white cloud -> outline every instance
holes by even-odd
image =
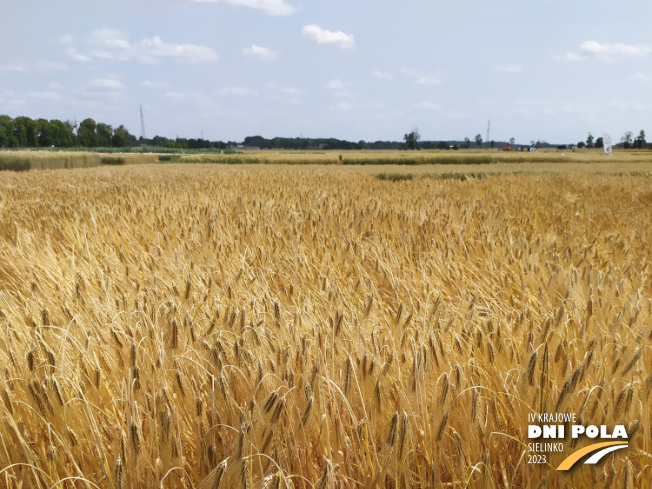
[[[178,101],[182,101],[197,100],[202,98],[202,96],[195,92],[175,92],[171,91],[164,94],[164,98],[168,100]]]
[[[566,103],[568,104],[563,104],[560,108],[561,113],[567,114],[578,115],[585,115],[595,110],[596,107],[587,105],[571,103]]]
[[[441,108],[438,104],[426,101],[422,101],[414,104],[413,105],[414,108],[422,110],[440,110]]]
[[[384,79],[391,79],[394,77],[391,73],[379,71],[380,70],[375,70],[368,75],[373,78]]]
[[[423,74],[416,70],[403,68],[399,71],[406,77],[414,79],[416,84],[423,85],[441,85],[442,83],[438,75],[430,74]]]
[[[330,44],[335,45],[343,49],[350,49],[354,47],[355,43],[354,36],[345,33],[341,31],[337,31],[335,32],[324,29],[317,25],[311,24],[303,27],[301,32],[307,39],[318,44]]]
[[[48,91],[46,92],[28,92],[26,96],[30,99],[40,101],[53,101],[62,99],[59,93],[52,91]]]
[[[434,75],[422,75],[424,76],[422,76],[417,77],[415,84],[435,85],[441,85],[441,81],[438,76]]]
[[[53,91],[46,91],[42,92],[32,91],[23,93],[19,93],[14,91],[4,91],[0,93],[0,106],[9,112],[24,110],[24,107],[28,104],[39,104],[39,106],[47,102],[52,102],[61,100],[62,96],[58,93]]]
[[[45,60],[40,60],[34,63],[22,64],[12,64],[0,65],[0,73],[26,73],[31,72],[48,73],[53,73],[59,71],[68,71],[68,66],[62,63],[58,63]]]
[[[13,91],[4,91],[0,93],[0,105],[6,113],[23,110],[26,103],[25,98]]]
[[[325,84],[325,88],[327,88],[333,90],[340,90],[344,88],[344,84],[338,79],[335,79]]]
[[[372,101],[367,103],[364,105],[364,108],[369,109],[381,109],[385,106],[384,105],[382,102],[376,101]]]
[[[351,110],[354,108],[353,104],[352,104],[348,102],[340,102],[334,107],[338,110],[345,111]]]
[[[610,62],[624,59],[639,58],[647,56],[652,50],[647,44],[631,45],[620,43],[608,44],[610,43],[600,43],[596,41],[587,41],[581,44],[578,52],[570,52],[557,58],[568,61],[579,61],[589,59],[595,59],[606,62]]]
[[[650,108],[644,104],[637,102],[625,101],[619,100],[615,100],[610,102],[609,106],[619,111],[624,112],[645,112],[650,110]]]
[[[175,59],[181,62],[193,63],[212,62],[217,60],[217,54],[211,47],[191,44],[177,44],[165,42],[158,36],[143,39],[135,43],[131,43],[125,34],[117,30],[105,28],[93,31],[82,43],[85,49],[78,49],[76,39],[70,35],[63,36],[59,41],[65,48],[66,53],[75,61],[88,62],[95,60],[137,61],[143,63],[156,63],[165,58]]]
[[[0,65],[0,73],[23,73],[27,71],[25,67],[25,66],[17,64],[9,64],[5,65]]]
[[[216,92],[217,95],[224,96],[247,97],[253,97],[258,95],[258,93],[255,89],[244,87],[234,86],[236,87],[225,87]]]
[[[272,91],[272,92],[269,98],[274,101],[294,105],[302,103],[305,93],[303,90],[292,87],[280,87],[273,83],[267,83],[264,85]]]
[[[172,44],[164,42],[158,35],[150,39],[144,39],[135,45],[134,57],[142,62],[153,63],[162,58],[171,58],[190,63],[212,62],[217,60],[217,53],[211,48],[204,46],[189,44]]]
[[[65,64],[46,60],[39,60],[36,64],[36,71],[47,74],[57,72],[64,71],[68,71],[69,67]]]
[[[100,78],[91,81],[87,83],[84,87],[88,90],[95,91],[109,91],[124,90],[125,88],[123,83],[117,79],[113,78]]]
[[[402,68],[401,68],[400,72],[405,76],[415,78],[419,76],[420,76],[418,71],[412,69]]]
[[[643,73],[638,73],[631,76],[631,79],[637,81],[647,82],[652,81],[652,75],[648,75]]]
[[[118,79],[112,76],[108,76],[104,78],[97,78],[89,81],[81,86],[77,91],[77,95],[75,103],[86,108],[98,108],[102,107],[113,108],[125,102],[127,98],[127,90],[124,84]]]
[[[346,84],[340,80],[336,78],[325,84],[324,88],[331,90],[333,94],[333,97],[338,98],[354,98],[353,94],[346,90]]]
[[[278,52],[269,49],[264,47],[258,46],[252,44],[250,47],[244,48],[242,52],[245,57],[252,59],[265,61],[276,60],[279,56]]]
[[[166,88],[170,85],[167,83],[163,82],[147,81],[140,82],[140,86],[145,88],[154,89],[161,89]]]
[[[520,73],[523,71],[521,66],[516,64],[512,65],[504,66],[499,66],[495,68],[496,71],[509,74],[512,73]]]
[[[285,16],[293,14],[296,10],[295,8],[281,0],[190,0],[199,3],[211,3],[229,6],[251,8],[260,11],[271,16]]]

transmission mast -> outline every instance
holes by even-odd
[[[141,138],[144,139],[146,138],[145,126],[143,108],[141,104],[140,106],[140,110],[141,128]]]

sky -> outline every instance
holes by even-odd
[[[116,127],[123,123],[133,135],[141,136],[140,105],[144,114],[146,136],[182,137],[241,142],[245,136],[284,137],[331,137],[353,141],[400,140],[416,127],[424,140],[473,140],[476,134],[498,141],[573,143],[607,133],[617,142],[626,131],[652,130],[652,3],[647,0],[254,0],[4,0],[0,21],[0,115],[80,121],[89,117]]]

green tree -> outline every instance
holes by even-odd
[[[604,148],[604,141],[602,137],[598,137],[595,142],[595,148]]]
[[[98,123],[95,130],[96,134],[95,142],[97,146],[102,147],[110,147],[113,135],[113,128],[109,125],[102,123]]]
[[[644,130],[641,130],[638,136],[635,138],[634,142],[634,146],[638,149],[642,149],[646,144],[646,138]]]
[[[469,149],[471,144],[471,142],[469,138],[467,137],[465,137],[462,146],[462,148]]]
[[[43,147],[55,146],[56,138],[56,129],[50,121],[41,118],[36,121],[37,127],[38,146]]]
[[[72,130],[72,126],[69,124],[56,119],[50,121],[51,130],[53,131],[54,135],[54,139],[53,143],[55,147],[71,147],[75,145],[75,137]]]
[[[156,135],[152,140],[152,145],[156,147],[168,147],[170,142],[171,142],[168,138]]]
[[[37,126],[36,121],[34,121],[28,117],[20,116],[22,117],[16,117],[13,121],[13,133],[17,141],[18,146],[23,147],[38,147]]]
[[[363,140],[360,140],[357,144],[357,149],[363,150],[365,149],[369,149],[369,146],[367,142]]]
[[[515,138],[513,137],[509,139],[510,146],[512,146],[513,147],[515,143]]]
[[[632,137],[633,133],[630,131],[626,131],[624,135],[622,136],[621,141],[622,142],[625,149],[629,149],[631,145],[632,141]]]
[[[589,132],[587,138],[586,142],[586,146],[589,148],[592,148],[594,139],[593,135]]]
[[[0,115],[0,147],[13,147],[17,146],[17,140],[13,133],[13,119],[7,115]]]
[[[96,130],[97,125],[95,121],[91,118],[87,118],[81,122],[77,131],[77,135],[79,143],[82,147],[97,147]]]
[[[405,149],[410,150],[416,150],[420,149],[420,135],[416,127],[412,132],[404,135],[405,145]]]
[[[478,147],[481,147],[483,142],[482,138],[480,134],[477,134],[475,137],[475,142]]]

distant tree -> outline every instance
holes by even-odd
[[[580,149],[585,147],[586,146],[585,142],[581,141],[580,140],[577,144],[577,148],[581,148]]]
[[[630,145],[631,147],[633,133],[630,131],[626,131],[624,135],[622,136],[621,141],[623,144],[625,149],[629,149]]]
[[[13,119],[7,115],[0,115],[0,147],[13,147],[17,145],[17,140],[13,133]]]
[[[13,121],[13,133],[17,141],[18,146],[23,147],[38,147],[37,130],[37,123],[28,117],[21,116],[15,118]]]
[[[257,135],[258,136],[248,136],[244,138],[243,145],[251,147],[270,148],[271,146],[271,141],[268,140],[261,136]]]
[[[177,148],[184,149],[188,149],[188,143],[186,139],[177,137],[175,140],[175,142],[177,146]],[[234,142],[230,142],[229,145],[236,146],[238,144]]]
[[[73,136],[76,136],[77,134],[78,125],[76,121],[73,121],[67,120],[63,123],[69,128],[69,130]]]
[[[441,142],[437,143],[436,148],[442,150],[448,150],[450,147],[449,143],[445,141],[439,141]]]
[[[588,148],[592,148],[594,139],[593,135],[589,132],[587,137],[586,144]]]
[[[420,136],[419,132],[416,127],[412,132],[404,135],[405,149],[410,150],[416,150],[420,149]]]
[[[160,136],[156,135],[152,140],[152,145],[156,147],[168,147],[168,146],[171,141],[167,138]]]
[[[483,142],[482,138],[480,134],[477,134],[474,139],[477,146],[480,147],[482,146],[482,142]]]
[[[509,141],[510,145],[510,146],[514,146],[515,142],[515,138],[513,136],[512,139],[511,137]]]
[[[646,138],[644,130],[641,130],[639,134],[635,139],[634,142],[634,146],[638,149],[642,149],[646,144]]]
[[[493,140],[491,140],[490,145],[491,148],[494,148],[495,146],[495,141]]]
[[[113,129],[111,126],[104,123],[98,123],[96,127],[96,135],[95,142],[98,147],[107,147],[111,146],[111,142],[113,137]]]
[[[135,136],[131,135],[124,125],[120,125],[114,130],[112,139],[111,144],[114,147],[118,147],[122,148],[127,147],[132,147],[137,145],[137,140]]]
[[[452,147],[452,150],[459,150],[459,147],[457,143],[454,143]]]
[[[40,147],[44,147],[55,146],[55,139],[56,137],[54,128],[50,121],[41,118],[36,120],[38,144]]]
[[[604,144],[603,137],[598,137],[595,142],[594,147],[597,148],[603,148],[604,146]]]
[[[77,135],[80,146],[85,147],[96,147],[96,129],[97,125],[95,121],[91,118],[87,118],[81,122],[77,131]]]
[[[468,138],[464,138],[464,143],[463,141],[462,147],[466,149],[470,148],[471,142],[469,138],[467,137]]]

